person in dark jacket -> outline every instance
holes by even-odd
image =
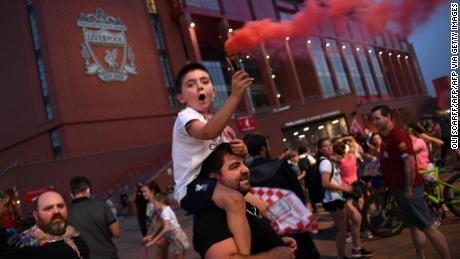
[[[296,194],[301,201],[305,203],[306,199],[305,194],[302,190],[296,175],[288,163],[284,160],[279,160],[271,159],[270,154],[270,147],[266,137],[258,133],[253,133],[243,138],[247,147],[249,155],[253,158],[252,162],[248,165],[251,172],[251,176],[250,180],[251,186],[258,187],[265,187],[280,188],[292,191]],[[313,241],[308,233],[291,234],[291,236],[297,241],[298,249],[296,252],[296,258],[320,258],[320,255]]]

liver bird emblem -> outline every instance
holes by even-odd
[[[116,71],[117,67],[118,66],[116,62],[117,58],[118,50],[119,49],[115,48],[111,50],[113,51],[105,50],[104,62],[105,61],[109,66],[109,70],[112,71]]]

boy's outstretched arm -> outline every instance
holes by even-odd
[[[232,79],[232,90],[231,94],[224,104],[213,116],[207,123],[203,123],[199,121],[193,122],[191,126],[187,128],[188,133],[193,137],[199,139],[206,140],[210,140],[214,139],[220,135],[228,123],[232,115],[236,110],[244,95],[245,91],[252,83],[253,79],[243,70],[239,70],[233,74]]]

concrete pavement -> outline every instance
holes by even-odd
[[[378,238],[363,241],[363,245],[366,249],[374,251],[375,255],[373,258],[415,258],[415,250],[413,247],[411,237],[408,229],[404,229],[401,234],[390,238]],[[141,235],[137,223],[136,217],[132,216],[127,216],[120,219],[122,231],[122,237],[115,241],[121,259],[135,259],[154,258],[155,251],[154,247],[148,250],[148,257],[145,257],[144,249],[141,243]],[[328,259],[336,258],[335,238],[334,240],[335,233],[334,226],[331,217],[324,211],[320,209],[318,217],[319,225],[322,230],[319,234],[313,235],[313,239],[323,258]],[[449,212],[446,219],[440,229],[446,236],[454,259],[460,257],[460,219]],[[192,221],[191,216],[185,216],[184,210],[178,209],[176,213],[179,219],[181,225],[191,240],[192,234]],[[428,240],[427,252],[426,254],[428,259],[433,258],[439,258],[436,252]],[[185,258],[196,259],[200,258],[198,254],[193,251],[193,249],[189,249],[186,254]],[[347,244],[346,249],[347,256],[351,256],[351,244]]]

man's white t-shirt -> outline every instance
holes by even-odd
[[[160,215],[161,220],[164,221],[168,220],[170,224],[170,230],[172,230],[180,227],[176,216],[170,206],[166,206],[162,211]]]
[[[186,194],[186,186],[195,179],[200,172],[202,163],[219,144],[225,142],[230,142],[231,139],[224,134],[220,134],[215,140],[201,140],[190,136],[186,129],[192,122],[196,120],[206,123],[208,122],[202,114],[189,107],[188,107],[180,111],[176,119],[173,130],[172,152],[173,166],[173,172],[175,183],[175,199],[180,202]]]
[[[332,162],[327,159],[323,159],[322,160],[323,156],[319,165],[319,170],[320,174],[330,174],[332,171],[332,177],[330,180],[330,182],[336,185],[342,185],[342,180],[341,178],[339,169],[335,166],[333,166]],[[322,201],[325,203],[331,202],[335,200],[344,200],[343,196],[341,191],[333,190],[325,188],[323,199]]]

